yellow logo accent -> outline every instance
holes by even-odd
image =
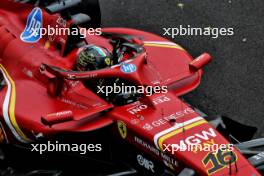
[[[106,64],[109,65],[111,64],[110,58],[106,58],[105,61]]]
[[[162,147],[163,142],[169,138],[174,136],[180,133],[184,130],[187,130],[200,125],[203,124],[207,123],[207,121],[203,120],[199,120],[201,121],[198,121],[189,125],[188,125],[184,127],[182,127],[169,133],[165,135],[160,138],[159,137],[158,143],[161,150],[163,150],[163,145]]]
[[[49,49],[51,44],[50,43],[49,41],[46,41],[44,47],[45,49]]]
[[[125,139],[127,136],[127,131],[126,124],[122,121],[118,121],[117,124],[118,129],[120,134],[123,139]]]

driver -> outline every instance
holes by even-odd
[[[77,57],[76,64],[76,69],[79,71],[89,71],[101,69],[109,67],[111,67],[113,64],[112,54],[105,48],[93,45],[87,45],[80,51]]]
[[[77,56],[75,67],[77,71],[90,71],[111,67],[113,64],[113,58],[111,53],[105,48],[93,45],[87,45],[81,49]],[[110,85],[112,81],[107,79],[100,78],[100,79],[91,80],[87,80],[84,84],[93,90],[93,91],[98,92],[98,87],[108,85]],[[105,97],[105,95],[101,93],[101,96]]]
[[[89,71],[101,69],[110,67],[114,65],[113,56],[106,48],[101,47],[93,45],[88,45],[81,49],[81,50],[78,54],[76,61],[76,65],[75,66],[77,71]],[[107,79],[101,78],[102,79],[88,80],[85,83],[85,85],[92,89],[94,92],[98,92],[98,87],[103,86],[110,86],[114,84],[118,85],[122,85],[123,81],[122,81],[118,78],[111,78]],[[135,99],[137,98],[137,94],[133,93],[127,94],[111,94],[107,96],[103,93],[99,93],[99,95],[106,99],[106,100],[121,104],[130,101],[130,99]]]

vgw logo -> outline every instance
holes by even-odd
[[[23,32],[21,33],[20,38],[23,41],[29,43],[34,43],[38,41],[41,37],[42,21],[42,12],[40,8],[36,7],[37,8],[34,8],[28,16],[26,26]]]

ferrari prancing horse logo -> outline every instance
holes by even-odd
[[[127,137],[127,131],[126,124],[122,121],[117,121],[117,126],[121,137],[124,139]]]

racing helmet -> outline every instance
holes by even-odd
[[[79,71],[85,71],[96,70],[109,67],[113,64],[112,57],[111,53],[105,48],[93,45],[88,45],[81,49],[81,50],[78,54],[76,62],[76,69]]]

